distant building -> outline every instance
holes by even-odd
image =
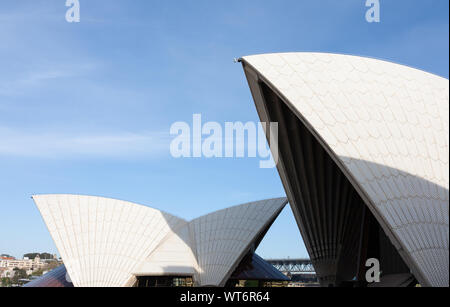
[[[12,269],[16,268],[21,269],[28,271],[32,271],[43,267],[47,264],[43,260],[42,262],[38,254],[35,259],[30,259],[26,257],[23,259],[16,259],[12,257],[2,257],[0,260],[0,268],[5,268]]]

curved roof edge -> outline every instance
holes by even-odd
[[[160,212],[174,217],[175,218],[188,222],[187,220],[176,215],[167,212],[158,208],[142,204],[136,203],[121,199],[117,198],[113,198],[104,196],[93,195],[81,194],[71,194],[62,193],[58,194],[36,194],[31,196],[34,201],[37,198],[47,197],[64,196],[79,197],[94,198],[113,201],[119,201],[133,206],[137,206],[150,209],[155,210]]]
[[[284,52],[276,53],[278,52],[261,53],[243,56],[237,59],[240,62],[245,62],[249,63],[248,59],[252,57],[266,56],[277,55],[302,54],[332,55],[343,56],[374,60],[400,66],[409,68],[424,73],[447,80],[448,82],[448,78],[429,71],[423,69],[418,67],[402,63],[396,62],[395,61],[368,55],[355,54],[347,53],[322,52],[316,51],[307,51],[297,52],[293,51],[291,52]]]

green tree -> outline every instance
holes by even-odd
[[[43,269],[39,269],[35,271],[32,273],[32,276],[36,276],[38,277],[43,275],[44,270]]]
[[[53,255],[49,253],[41,253],[40,256],[41,259],[49,260],[53,259]]]
[[[23,257],[23,258],[27,258],[32,259],[32,260],[36,258],[37,255],[39,255],[39,253],[27,253],[29,254],[25,254]]]
[[[37,270],[32,273],[32,276],[42,276],[45,271],[49,272],[60,266],[60,265],[61,264],[56,261],[50,261],[41,268]]]
[[[53,255],[45,252],[46,253],[28,253],[23,256],[24,258],[28,258],[34,260],[39,254],[40,259],[44,260],[48,260],[53,259]]]
[[[19,280],[24,279],[26,279],[28,276],[25,270],[17,268],[14,269],[15,273],[12,279],[11,278],[12,283],[16,285],[20,283]]]
[[[10,278],[5,277],[1,279],[1,286],[4,287],[9,287],[11,286],[11,282]]]

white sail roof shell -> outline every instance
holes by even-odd
[[[73,283],[77,287],[121,287],[134,285],[137,276],[194,276],[198,286],[219,286],[223,285],[255,241],[271,224],[287,203],[287,198],[282,198],[251,203],[223,210],[189,222],[158,210],[124,201],[99,197],[72,195],[40,195],[33,198],[45,222],[58,249]]]
[[[151,252],[155,249],[162,240],[175,229],[186,223],[184,220],[154,209],[119,200],[96,197],[72,195],[43,195],[32,197],[38,207],[62,258],[73,283],[77,287],[120,287],[126,285],[133,277],[130,273],[137,269]]]
[[[189,225],[194,235],[198,264],[201,269],[198,273],[197,279],[202,286],[224,286],[229,277],[233,272],[244,255],[265,229],[267,229],[278,215],[287,202],[285,198],[255,202],[219,211],[199,218],[191,222]]]
[[[189,224],[187,223],[179,229],[177,229],[169,235],[159,245],[133,274],[136,276],[165,276],[169,275],[178,276],[194,276],[197,272],[198,267],[194,252],[192,249],[193,243],[191,238]]]
[[[281,53],[243,57],[243,61],[282,98],[319,140],[340,166],[372,209],[390,231],[389,235],[398,249],[402,250],[426,284],[437,286],[448,286],[449,280],[449,139],[449,83],[447,79],[412,68],[375,59],[344,55],[316,53]]]

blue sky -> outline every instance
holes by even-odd
[[[40,251],[57,252],[49,234],[30,197],[34,194],[61,193],[96,195],[122,199],[151,206],[190,219],[216,210],[246,202],[285,195],[276,169],[259,169],[259,159],[174,159],[169,155],[170,127],[176,121],[191,122],[193,113],[201,113],[205,121],[259,121],[241,66],[233,63],[233,58],[257,53],[299,51],[336,52],[376,57],[416,67],[448,78],[449,64],[449,0],[381,0],[381,24],[370,24],[365,21],[365,0],[246,0],[242,1],[194,0],[171,0],[161,1],[139,0],[81,0],[81,23],[71,25],[65,21],[65,0],[0,0],[0,253],[8,253],[19,257],[28,252]],[[287,207],[269,233],[258,251],[264,257],[308,257],[291,212]]]

